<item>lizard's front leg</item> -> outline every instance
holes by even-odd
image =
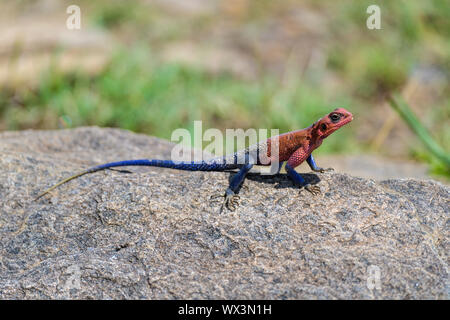
[[[313,186],[306,182],[304,178],[300,174],[296,172],[294,168],[301,164],[307,157],[309,160],[309,156],[303,148],[299,148],[290,156],[285,167],[285,169],[288,175],[294,182],[296,184],[303,187],[314,195],[319,194],[320,190],[319,186]]]
[[[313,156],[312,157],[312,153],[306,160],[312,171],[313,170],[315,172],[320,172],[322,173],[328,171],[332,171],[335,169],[331,168],[324,168],[318,167]]]
[[[306,182],[305,179],[288,164],[286,164],[285,168],[289,177],[294,181],[294,183],[305,188],[308,191],[314,195],[316,195],[320,193],[320,187],[315,185],[312,185]]]

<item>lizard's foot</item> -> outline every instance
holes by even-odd
[[[320,194],[321,192],[320,187],[316,185],[314,185],[306,184],[305,186],[304,184],[304,189],[305,189],[311,193],[311,194],[316,195]],[[302,190],[303,189],[300,189],[300,193]]]
[[[322,173],[331,171],[335,171],[334,170],[333,168],[319,168],[321,167],[318,168],[313,170],[314,172],[318,172]]]
[[[231,190],[229,189],[228,188],[225,194],[220,194],[211,196],[210,199],[211,200],[219,198],[224,198],[221,208],[221,213],[223,210],[223,208],[227,208],[228,210],[233,211],[238,207],[239,203],[240,196],[236,194]]]
[[[211,200],[219,198],[224,198],[223,203],[222,201],[221,212],[222,212],[224,208],[226,208],[231,211],[233,211],[238,207],[239,203],[240,196],[236,194],[231,189],[227,189],[224,195],[220,194],[221,195],[215,195],[210,197],[210,201]]]
[[[223,205],[224,206],[228,209],[232,211],[234,211],[239,205],[240,196],[235,194],[226,194],[225,197]]]

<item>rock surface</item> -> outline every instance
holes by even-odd
[[[50,195],[37,201],[32,200],[38,193],[60,179],[91,165],[113,160],[135,158],[169,158],[172,144],[162,140],[115,129],[81,128],[72,130],[7,132],[0,134],[0,299],[283,299],[448,299],[449,205],[449,186],[430,180],[399,179],[377,182],[340,173],[307,174],[306,178],[321,187],[323,193],[317,197],[297,190],[284,174],[272,177],[251,175],[240,192],[241,206],[234,212],[219,213],[219,205],[208,200],[211,195],[224,193],[230,173],[186,172],[156,168],[130,168],[131,174],[114,171],[105,171],[83,176],[60,187]]]
[[[372,155],[329,155],[320,157],[320,162],[322,167],[332,167],[338,172],[346,172],[350,173],[354,176],[378,180],[409,178],[424,180],[429,178],[428,169],[427,165],[403,159],[393,159]],[[307,163],[302,170],[308,170]]]

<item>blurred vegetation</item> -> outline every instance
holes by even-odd
[[[184,39],[195,39],[204,35],[204,31],[227,17],[203,14],[188,18],[181,14],[169,20],[161,7],[142,1],[80,1],[87,25],[109,31],[121,40],[107,67],[97,75],[91,76],[81,73],[63,73],[54,66],[44,73],[37,88],[3,88],[0,92],[0,124],[3,129],[49,128],[94,125],[123,128],[169,139],[173,130],[182,127],[192,130],[193,120],[204,120],[203,128],[279,128],[281,132],[303,128],[340,105],[355,113],[355,122],[327,139],[319,152],[371,152],[370,140],[377,132],[359,132],[378,129],[376,125],[366,126],[376,118],[383,123],[383,113],[375,112],[392,92],[401,92],[416,69],[422,66],[433,66],[449,80],[450,70],[450,2],[437,0],[425,1],[385,1],[378,3],[382,12],[382,30],[370,30],[366,28],[367,8],[374,1],[303,1],[301,5],[325,15],[327,39],[323,39],[325,51],[325,70],[307,71],[302,75],[285,73],[275,74],[262,66],[256,79],[245,79],[228,72],[211,73],[197,66],[167,62],[158,56],[158,50],[162,44]],[[248,1],[246,9],[239,11],[239,16],[227,23],[236,28],[255,28],[297,7],[299,1],[287,0],[277,1]],[[450,149],[450,91],[447,87],[432,104],[419,107],[424,109],[419,118],[445,150]],[[410,156],[418,160],[428,162],[435,173],[448,175],[416,139],[411,142]],[[321,85],[327,75],[331,75],[339,81],[336,90],[327,90]]]
[[[146,133],[169,139],[173,130],[182,127],[193,130],[193,121],[201,119],[204,123],[204,128],[212,127],[224,130],[228,128],[277,128],[282,132],[310,126],[312,120],[316,120],[329,112],[331,103],[325,103],[318,88],[305,85],[298,85],[285,87],[270,77],[256,81],[245,81],[228,74],[215,75],[179,64],[161,63],[149,58],[150,53],[148,48],[133,48],[132,52],[123,49],[113,57],[107,68],[98,75],[91,78],[79,73],[66,74],[52,68],[44,74],[36,90],[27,90],[14,98],[16,107],[4,109],[4,118],[9,120],[9,129],[21,129],[61,125],[65,127],[75,127],[85,125],[95,125],[107,127],[118,127],[138,132]],[[322,148],[334,151],[352,150],[355,146],[329,143]],[[350,132],[342,131],[341,138],[350,139]]]
[[[450,154],[446,153],[431,135],[412,111],[408,104],[403,100],[397,96],[390,96],[389,100],[391,107],[399,113],[399,114],[420,139],[427,148],[430,153],[432,160],[437,160],[436,165],[432,168],[437,172],[435,173],[449,174],[450,170]]]

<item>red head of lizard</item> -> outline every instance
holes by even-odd
[[[312,136],[315,136],[317,140],[322,140],[327,137],[335,131],[346,124],[353,120],[353,115],[348,111],[343,108],[338,108],[326,116],[322,118],[313,125],[312,132]]]

